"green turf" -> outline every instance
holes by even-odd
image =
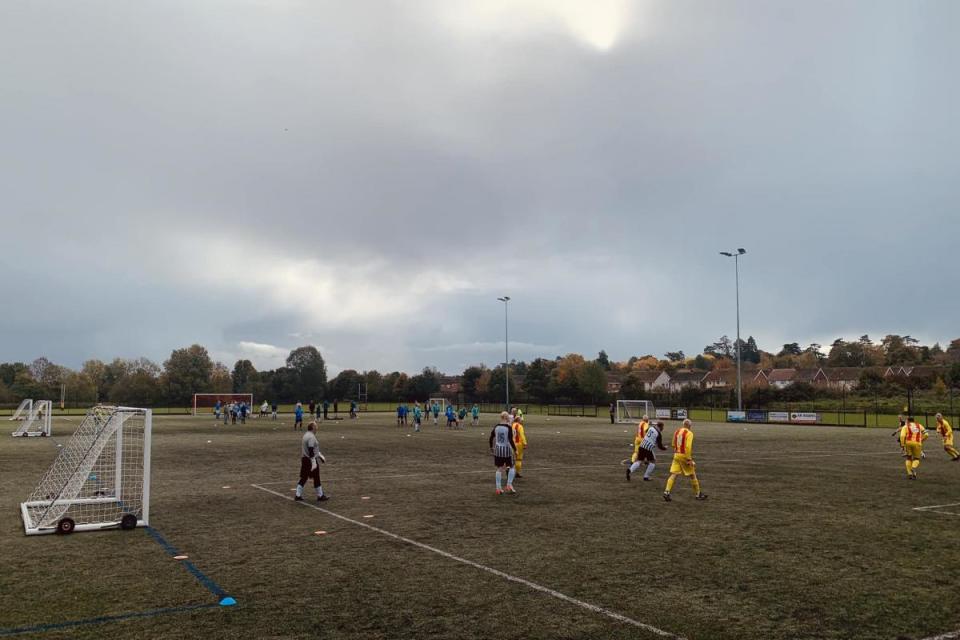
[[[694,502],[689,485],[681,480],[670,505],[660,498],[667,463],[658,468],[655,483],[626,482],[620,462],[629,455],[630,432],[601,420],[529,416],[527,466],[516,497],[495,497],[487,439],[490,424],[453,433],[428,424],[420,435],[396,428],[390,415],[367,414],[360,421],[322,424],[319,438],[330,463],[322,469],[332,511],[530,581],[686,638],[920,638],[960,629],[960,610],[952,593],[960,561],[952,543],[960,517],[913,507],[959,502],[960,463],[949,463],[933,434],[917,482],[908,481],[888,430],[820,427],[708,424],[696,426],[696,459],[708,502]],[[254,488],[255,482],[288,496],[298,468],[298,434],[291,432],[290,418],[225,428],[207,418],[161,417],[154,421],[152,525],[240,602],[238,606],[35,634],[45,638],[262,638],[655,638],[648,632]],[[0,629],[215,602],[215,598],[142,530],[24,537],[16,505],[27,496],[56,453],[52,440],[0,438],[0,566]],[[79,420],[56,419],[55,434],[66,434]]]

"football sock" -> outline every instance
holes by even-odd
[[[701,493],[699,480],[694,476],[693,475],[692,481],[692,485],[695,495],[699,495]]]
[[[675,474],[671,474],[668,479],[666,484],[665,491],[667,493],[671,492],[675,481],[676,476]]]
[[[515,468],[511,467],[508,472],[507,479],[507,484],[508,486],[512,486],[515,476],[516,472]]]
[[[630,469],[630,473],[632,474],[639,470],[641,463],[636,461],[631,464]]]
[[[502,472],[498,469],[495,476],[496,478],[496,486],[497,490],[501,490],[502,488]]]
[[[920,465],[920,461],[919,459],[915,459],[912,463],[913,469],[915,469],[919,467]]]
[[[321,497],[323,496],[323,492],[322,485],[318,485],[316,488],[316,493],[317,497]]]
[[[515,470],[518,474],[521,470],[522,466],[522,460],[518,459],[515,464]]]
[[[296,496],[298,497],[302,497],[303,490],[303,486],[299,484],[298,484],[296,488]]]
[[[954,458],[959,457],[960,457],[960,453],[956,448],[951,446],[948,446],[944,448],[950,456]]]
[[[653,463],[648,463],[647,468],[644,474],[644,477],[647,478],[651,477],[656,465]]]
[[[912,475],[912,461],[908,459],[906,461],[905,459],[905,464],[908,475]]]

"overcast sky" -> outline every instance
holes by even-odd
[[[430,365],[449,372],[503,358],[503,295],[510,295],[510,355],[520,359],[605,349],[615,359],[681,348],[692,355],[722,334],[735,335],[734,265],[717,251],[741,247],[742,328],[770,350],[787,341],[830,343],[836,337],[908,333],[929,342],[960,337],[957,252],[960,235],[960,90],[955,69],[960,56],[960,2],[939,1],[432,0],[349,2],[281,0],[55,2],[7,0],[0,5],[0,211],[2,215],[0,361],[48,358],[75,367],[86,359],[146,356],[162,362],[173,348],[199,342],[226,363],[249,356],[259,368],[279,366],[292,346],[319,345],[331,369],[414,370]]]

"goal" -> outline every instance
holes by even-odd
[[[22,420],[17,430],[11,433],[15,437],[51,436],[52,432],[52,401],[46,400],[41,400],[35,402],[31,401],[31,408],[28,414]]]
[[[24,399],[9,419],[11,421],[23,420],[31,413],[33,406],[33,399]]]
[[[438,398],[429,398],[428,406],[432,412],[432,407],[435,402],[438,405],[441,413],[443,413],[446,409],[447,402],[445,398],[441,398],[437,397]]]
[[[127,529],[148,525],[149,515],[152,411],[148,409],[97,405],[88,412],[73,436],[64,446],[27,501],[20,504],[25,533],[30,535],[116,528]]]
[[[652,402],[645,400],[618,400],[616,406],[616,421],[619,423],[633,423],[638,422],[645,414],[652,420],[655,416],[655,409]]]
[[[198,412],[211,412],[218,400],[224,405],[233,402],[245,402],[252,412],[253,408],[253,394],[249,393],[195,393],[193,399],[193,415],[198,415]]]

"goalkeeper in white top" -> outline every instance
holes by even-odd
[[[303,490],[308,479],[312,477],[317,496],[317,501],[321,502],[330,499],[324,494],[319,474],[319,463],[326,463],[325,458],[319,450],[319,444],[315,434],[316,422],[308,423],[307,430],[302,437],[301,448],[301,460],[300,477],[296,489],[295,501],[303,501]]]

